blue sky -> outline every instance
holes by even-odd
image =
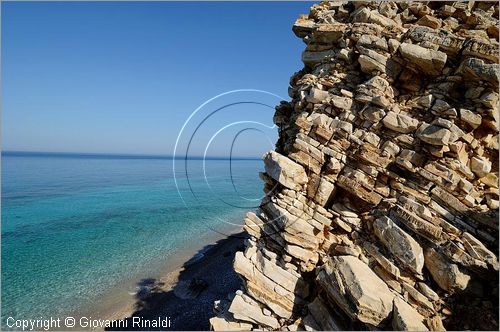
[[[288,99],[287,90],[290,76],[303,67],[299,57],[305,45],[290,30],[297,15],[308,12],[310,2],[242,3],[216,2],[212,3],[174,2],[42,3],[2,2],[2,150],[144,154],[172,155],[177,136],[185,121],[198,106],[214,96],[230,90],[247,88],[264,90]],[[187,125],[179,140],[178,151],[184,152],[192,136],[189,154],[227,155],[234,137],[233,155],[258,156],[273,145],[277,130],[266,128],[272,125],[273,110],[260,104],[274,106],[280,100],[272,95],[254,92],[240,92],[221,97],[200,110]],[[203,122],[204,117],[219,107],[238,102],[231,107],[226,107]],[[211,140],[215,133],[227,126]]]

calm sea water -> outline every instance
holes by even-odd
[[[207,235],[215,232],[226,233],[235,228],[227,222],[241,224],[245,212],[258,204],[262,195],[262,183],[257,176],[262,167],[262,160],[207,160],[204,172],[202,160],[187,161],[187,179],[184,162],[176,162],[176,172],[182,200],[175,186],[171,159],[135,158],[73,155],[69,156],[3,154],[2,159],[2,242],[1,280],[2,326],[7,317],[32,318],[62,316],[89,308],[110,289],[126,280],[135,280],[152,275],[178,251],[191,246],[200,247]]]

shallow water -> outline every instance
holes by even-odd
[[[175,162],[179,194],[173,177],[172,160],[167,158],[135,158],[75,155],[68,156],[4,154],[2,160],[2,326],[8,316],[20,319],[47,317],[60,317],[87,309],[109,290],[129,280],[137,280],[154,275],[167,266],[177,251],[189,248],[201,248],[212,232],[225,234],[242,223],[244,214],[260,202],[263,184],[258,177],[263,161],[256,160],[219,160],[207,160],[204,178],[202,160],[188,160],[187,165],[188,182],[183,162]]]

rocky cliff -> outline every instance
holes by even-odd
[[[405,330],[498,329],[498,95],[498,2],[352,2],[327,2],[312,6],[309,15],[300,16],[292,30],[307,45],[302,57],[304,68],[291,77],[289,93],[292,100],[277,105],[274,121],[280,129],[276,150],[264,155],[265,173],[261,174],[267,194],[258,210],[247,214],[244,228],[251,236],[244,251],[236,254],[234,268],[244,280],[244,289],[216,303],[217,317],[210,319],[214,330],[234,329],[388,329]]]

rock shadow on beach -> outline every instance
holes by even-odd
[[[171,287],[159,280],[152,278],[141,279],[137,284],[136,300],[134,311],[130,316],[121,318],[127,322],[126,327],[110,327],[105,330],[210,330],[209,319],[214,316],[214,301],[224,298],[241,288],[242,281],[233,269],[233,261],[236,251],[243,250],[244,242],[248,235],[242,232],[220,240],[207,250],[201,250],[190,259],[184,263],[175,284]],[[141,321],[149,320],[168,319],[171,327],[141,327],[133,324],[135,317],[141,317]]]

